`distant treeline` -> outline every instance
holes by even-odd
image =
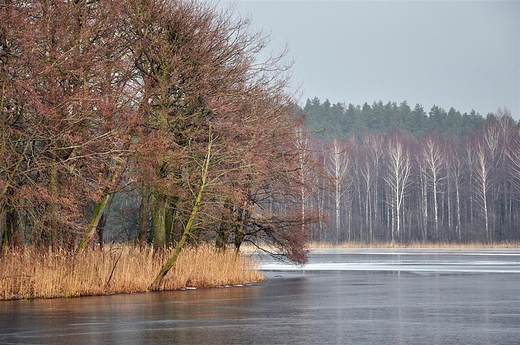
[[[381,102],[362,106],[322,103],[315,98],[300,110],[306,114],[309,133],[306,151],[314,165],[306,167],[302,174],[307,182],[313,181],[313,190],[306,192],[306,209],[316,210],[324,221],[313,228],[312,236],[315,241],[340,242],[344,241],[377,242],[451,242],[464,243],[476,241],[491,243],[507,241],[518,241],[520,237],[520,124],[511,117],[507,110],[488,115],[484,118],[476,113],[462,114],[451,108],[447,113],[435,105],[427,115],[419,104],[412,111],[405,101],[399,105]]]
[[[385,104],[381,101],[375,102],[370,106],[367,102],[361,106],[357,105],[340,103],[331,104],[328,99],[322,103],[316,96],[313,100],[307,99],[304,109],[298,107],[297,112],[305,115],[307,122],[307,127],[314,138],[345,138],[351,133],[361,134],[367,131],[385,131],[392,127],[396,127],[409,133],[416,137],[420,137],[427,133],[434,132],[450,133],[454,138],[459,138],[474,130],[481,131],[485,117],[473,110],[469,113],[462,113],[452,107],[447,111],[440,107],[435,105],[427,112],[422,105],[416,104],[413,110],[405,100],[399,104],[390,101]],[[487,114],[485,118],[510,114],[505,110]]]

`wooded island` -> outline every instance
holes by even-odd
[[[520,127],[504,109],[483,118],[478,113],[464,114],[434,106],[428,115],[419,104],[412,111],[406,102],[357,106],[310,100],[302,108],[288,88],[290,65],[286,63],[285,53],[265,55],[269,37],[252,29],[250,20],[206,2],[184,0],[8,1],[0,4],[0,206],[2,282],[1,299],[62,296],[171,289],[192,285],[215,286],[260,280],[253,263],[238,254],[243,243],[300,265],[307,260],[308,240],[338,244],[349,240],[365,245],[376,243],[446,242],[462,244],[475,241],[490,244],[520,240]],[[227,277],[209,282],[197,276],[207,266]],[[199,267],[182,276],[182,269]]]

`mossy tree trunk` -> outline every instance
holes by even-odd
[[[144,184],[141,193],[141,201],[139,213],[139,228],[138,230],[137,241],[141,247],[147,244],[147,235],[150,226],[149,222],[150,208],[150,200],[149,187]]]
[[[95,233],[102,216],[105,208],[108,202],[111,194],[107,191],[105,191],[100,201],[95,205],[91,219],[87,227],[87,229],[83,237],[78,246],[78,251],[83,250],[86,246]]]
[[[160,250],[165,248],[166,228],[166,217],[167,197],[160,192],[156,192],[153,196],[152,223],[153,245],[156,250]]]

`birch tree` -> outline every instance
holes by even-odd
[[[419,154],[420,165],[419,163],[421,173],[424,177],[427,185],[431,188],[433,201],[433,208],[434,232],[435,240],[440,240],[439,229],[439,201],[440,185],[446,177],[444,169],[446,162],[445,150],[441,145],[439,136],[431,135],[425,138],[421,143],[421,149]]]
[[[481,137],[475,144],[474,152],[476,163],[475,175],[477,196],[478,196],[478,201],[483,213],[484,219],[485,238],[490,244],[492,241],[492,237],[490,229],[489,200],[489,191],[491,184],[491,172],[492,166],[486,145],[485,140]]]
[[[328,175],[332,183],[334,192],[334,208],[335,220],[334,224],[335,230],[335,239],[336,245],[339,241],[342,228],[342,202],[343,186],[345,183],[348,175],[349,167],[348,148],[335,139],[333,142],[328,155],[328,170],[327,168]]]
[[[405,136],[392,133],[387,140],[387,144],[385,152],[386,156],[386,164],[387,168],[384,178],[388,191],[388,203],[391,209],[392,220],[391,235],[390,239],[393,242],[401,239],[402,232],[403,212],[404,200],[409,186],[411,182],[410,176],[411,172],[411,157],[408,146],[405,141]]]

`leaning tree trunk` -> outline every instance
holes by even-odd
[[[212,141],[211,138],[208,144],[207,152],[201,170],[201,180],[197,195],[194,201],[190,216],[185,226],[181,237],[176,245],[173,253],[166,263],[162,267],[149,289],[154,291],[162,289],[164,278],[166,275],[175,264],[186,242],[191,235],[195,220],[198,216],[200,207],[202,203],[202,198],[209,183],[208,178],[210,161],[211,159],[211,149]]]
[[[78,246],[77,251],[80,251],[84,249],[95,233],[112,193],[111,189],[107,186],[104,190],[100,200],[95,206],[91,218],[87,227],[85,233]],[[123,163],[119,157],[116,161],[112,174],[109,185],[112,186],[116,184],[120,177],[121,168]]]

